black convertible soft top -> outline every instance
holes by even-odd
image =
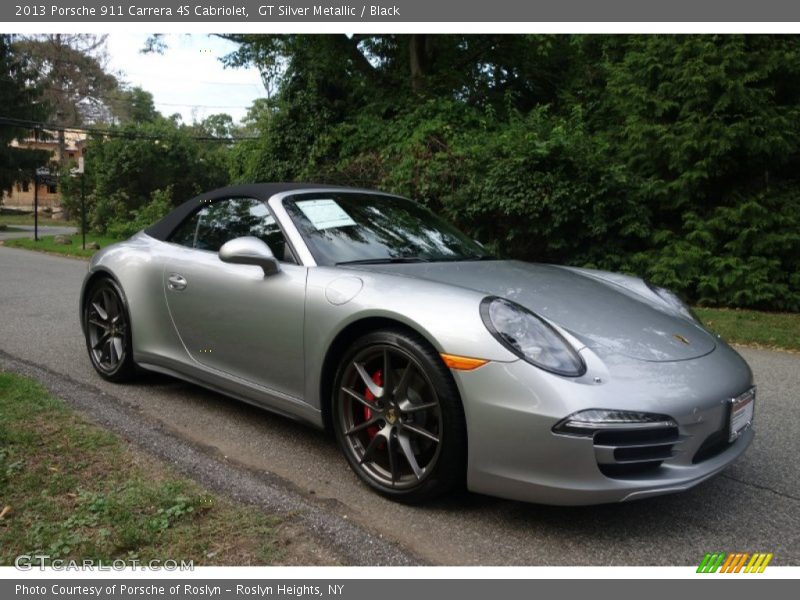
[[[204,193],[181,204],[160,220],[144,230],[147,235],[156,239],[164,241],[184,220],[205,202],[226,198],[251,198],[265,202],[275,194],[296,190],[330,189],[343,190],[350,190],[354,188],[330,185],[295,182],[286,182],[282,183],[264,183],[242,184],[220,188]]]

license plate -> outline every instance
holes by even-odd
[[[753,388],[735,398],[731,399],[731,405],[729,431],[729,442],[733,442],[748,428],[752,425],[754,413],[755,393],[755,388]]]

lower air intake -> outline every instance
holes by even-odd
[[[664,461],[673,457],[677,451],[676,447],[681,443],[678,427],[660,427],[651,429],[620,430],[599,432],[594,435],[595,454],[599,468],[604,475],[615,478],[623,478],[642,474],[659,468]]]

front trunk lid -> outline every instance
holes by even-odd
[[[615,284],[558,266],[514,261],[465,261],[361,266],[357,268],[413,277],[458,286],[509,299],[564,328],[590,348],[605,349],[639,360],[654,361],[676,361],[696,358],[712,352],[716,346],[714,337],[698,325],[657,305],[632,291]]]

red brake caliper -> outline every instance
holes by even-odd
[[[378,386],[382,386],[382,372],[380,369],[373,373],[372,378],[373,382]],[[367,427],[367,433],[370,439],[374,438],[380,429],[376,426]],[[371,403],[373,403],[377,400],[368,387],[365,391],[365,399]],[[372,418],[372,410],[366,406],[363,408],[364,412],[364,418],[366,422]]]

